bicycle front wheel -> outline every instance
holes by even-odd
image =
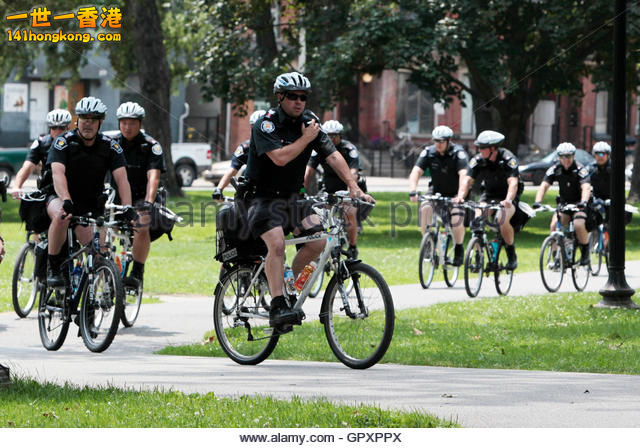
[[[426,232],[422,238],[419,256],[419,278],[423,289],[429,288],[434,276],[434,272],[436,267],[436,263],[435,259],[436,255],[435,246],[435,237],[431,232]]]
[[[143,285],[141,284],[137,286],[139,287],[123,286],[125,291],[124,308],[121,318],[122,322],[125,327],[132,327],[137,319],[140,310],[143,291]]]
[[[464,264],[464,272],[465,288],[469,297],[476,297],[478,294],[482,284],[484,272],[484,252],[481,239],[477,237],[473,237],[469,242],[465,253]]]
[[[359,262],[348,266],[348,278],[342,279],[338,273],[333,276],[328,285],[324,296],[320,315],[329,345],[336,357],[344,364],[353,369],[365,369],[374,365],[384,356],[391,342],[394,328],[394,306],[390,290],[382,275],[371,266]],[[353,288],[348,292],[348,284],[352,284]]]
[[[110,346],[117,332],[124,308],[124,290],[119,270],[112,261],[97,256],[94,260],[93,295],[88,281],[86,282],[82,291],[82,300],[79,323],[81,336],[86,347],[93,352],[102,352]]]
[[[600,244],[600,233],[598,229],[589,232],[589,239],[590,265],[589,265],[592,276],[598,276],[601,270],[603,260],[604,256],[604,248]]]
[[[498,253],[496,259],[497,260],[495,274],[494,272],[496,290],[501,295],[507,295],[512,285],[513,275],[513,270],[507,270],[505,266],[508,264],[508,256],[505,247],[501,244],[498,248]]]
[[[577,248],[577,240],[574,244],[575,249],[574,250],[573,257],[574,259],[571,267],[572,279],[573,283],[577,291],[583,291],[586,287],[589,279],[590,273],[590,265],[583,265],[579,264],[579,259],[580,257],[578,253],[580,252]]]
[[[14,310],[19,317],[26,318],[33,308],[36,300],[37,290],[35,275],[35,244],[32,242],[25,242],[19,251],[13,271],[12,286],[12,298]]]
[[[280,336],[274,333],[269,325],[269,307],[271,300],[266,276],[262,273],[252,285],[251,281],[254,276],[253,266],[239,266],[227,272],[219,282],[216,288],[213,310],[213,318],[216,335],[222,349],[233,361],[245,365],[255,365],[268,358],[275,348]]]
[[[57,351],[63,344],[67,335],[70,321],[67,317],[64,309],[65,299],[65,294],[63,290],[51,289],[44,285],[39,286],[38,321],[39,333],[43,346],[50,351]]]
[[[541,249],[539,263],[539,267],[542,280],[545,287],[549,292],[555,292],[560,288],[563,278],[565,269],[562,245],[563,243],[558,237],[551,235],[546,238],[543,243]]]
[[[445,259],[442,261],[444,280],[448,287],[453,287],[456,282],[458,277],[459,267],[453,265],[454,254],[455,250],[455,244],[452,235],[448,233],[446,243]]]

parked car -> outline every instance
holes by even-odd
[[[220,180],[223,176],[231,167],[231,160],[226,160],[218,162],[212,164],[210,169],[203,172],[203,178],[208,181],[212,182],[216,186]],[[234,177],[242,176],[246,168],[246,165],[243,165],[238,172]]]
[[[182,186],[186,187],[191,186],[194,180],[204,171],[210,168],[212,156],[211,145],[207,143],[182,142],[184,143],[171,143],[171,149],[172,159],[177,177]],[[106,135],[112,137],[119,133],[116,129],[102,132]]]
[[[6,176],[11,180],[16,174],[22,166],[29,151],[29,147],[21,147],[17,148],[0,148],[0,180]]]
[[[526,182],[533,182],[534,185],[539,185],[542,181],[548,168],[557,162],[558,158],[556,149],[538,161],[519,166],[519,170],[521,179]],[[587,152],[577,148],[575,158],[581,164],[586,166],[595,161],[594,157]]]

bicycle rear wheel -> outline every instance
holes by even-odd
[[[355,369],[365,369],[374,365],[384,356],[391,342],[394,328],[394,306],[390,290],[382,275],[371,266],[360,262],[348,265],[348,277],[342,280],[337,272],[329,282],[324,296],[320,315],[329,345],[337,358],[348,367]],[[348,283],[354,284],[350,293],[346,291]]]
[[[452,235],[448,233],[446,243],[445,259],[442,261],[444,280],[448,287],[453,287],[457,280],[459,271],[459,267],[452,264],[454,258],[455,244]]]
[[[19,252],[16,261],[13,272],[12,283],[12,298],[14,310],[19,317],[26,318],[33,308],[36,301],[37,292],[37,288],[35,276],[35,243],[30,241],[24,243]]]
[[[468,244],[465,254],[464,265],[464,272],[465,288],[469,297],[476,297],[478,294],[482,284],[484,272],[484,251],[482,245],[481,239],[477,237],[472,237]]]
[[[61,290],[51,289],[44,285],[40,285],[38,288],[39,301],[38,306],[38,322],[39,332],[42,344],[47,350],[54,351],[58,350],[63,344],[68,332],[70,321],[67,317],[64,309],[65,299],[65,293]]]
[[[124,289],[119,271],[112,261],[101,257],[95,257],[94,262],[93,294],[91,294],[89,282],[85,282],[82,292],[82,301],[79,322],[81,336],[86,347],[93,352],[102,352],[110,346],[117,332],[124,308]]]
[[[600,244],[600,233],[598,229],[589,232],[589,241],[590,263],[589,267],[592,275],[598,276],[601,270],[602,265],[604,256],[604,248]]]
[[[238,266],[225,274],[216,287],[213,311],[213,318],[216,335],[222,349],[233,361],[245,365],[255,365],[268,358],[275,348],[280,336],[274,333],[269,325],[269,313],[267,308],[270,304],[271,298],[266,277],[262,272],[253,284],[250,284],[254,274],[254,266]]]
[[[498,253],[496,258],[497,262],[496,270],[494,274],[495,278],[495,284],[497,292],[501,295],[507,295],[512,285],[513,275],[513,270],[507,270],[505,267],[508,262],[508,257],[504,245],[500,244],[498,248]]]
[[[436,265],[435,235],[430,232],[426,232],[423,237],[421,243],[419,255],[419,278],[423,289],[429,288],[434,276]]]
[[[555,292],[560,288],[563,278],[565,269],[564,262],[564,258],[562,252],[562,243],[558,237],[551,235],[545,239],[541,247],[539,263],[539,267],[542,280],[545,287],[549,292]]]

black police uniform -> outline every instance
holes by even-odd
[[[566,171],[559,161],[548,169],[543,180],[551,185],[557,180],[559,187],[559,201],[566,204],[576,204],[581,201],[582,193],[582,184],[589,183],[590,179],[588,170],[581,164],[574,160],[571,166]]]
[[[114,140],[98,132],[93,145],[89,147],[85,146],[76,129],[65,133],[55,139],[49,152],[47,165],[57,162],[65,165],[65,173],[67,181],[69,194],[74,205],[74,214],[81,215],[90,212],[97,216],[103,212],[97,200],[103,192],[105,176],[109,171],[113,171],[121,167],[126,167],[126,161],[124,157],[122,147]]]
[[[482,193],[480,197],[480,201],[501,201],[505,199],[508,191],[508,185],[507,178],[517,177],[518,181],[518,188],[516,196],[513,202],[516,206],[524,189],[524,184],[520,178],[518,167],[518,161],[514,154],[504,148],[498,148],[498,153],[495,162],[483,158],[479,153],[469,161],[469,169],[467,174],[477,182],[481,182]]]
[[[162,148],[160,144],[151,136],[142,131],[129,142],[120,132],[112,138],[121,146],[126,162],[128,180],[131,188],[132,200],[134,204],[145,199],[148,180],[147,175],[149,170],[157,169],[162,173],[166,171]]]
[[[246,140],[239,145],[234,152],[231,161],[231,167],[237,171],[239,171],[242,167],[247,164],[249,154],[250,140]]]
[[[592,162],[588,167],[590,174],[590,182],[592,186],[592,192],[594,197],[599,199],[606,200],[611,198],[610,189],[611,167],[609,159],[605,165],[598,165],[597,162]]]
[[[287,116],[280,106],[270,110],[254,124],[251,134],[248,160],[245,175],[249,182],[249,195],[252,199],[248,213],[250,229],[254,236],[258,236],[271,229],[282,226],[286,234],[298,226],[302,220],[313,213],[310,207],[296,207],[295,201],[299,199],[300,192],[303,187],[305,168],[314,149],[323,160],[336,150],[328,135],[321,130],[317,136],[298,156],[283,166],[278,166],[268,157],[268,152],[284,147],[298,140],[302,136],[301,125],[314,119],[320,121],[314,113],[306,109],[297,119]]]
[[[26,160],[36,165],[42,161],[43,168],[46,165],[48,152],[53,140],[50,134],[46,134],[40,136],[34,140],[27,155]]]
[[[346,184],[326,161],[321,159],[317,152],[314,151],[312,154],[308,164],[312,168],[317,169],[318,165],[322,165],[324,172],[324,182],[325,188],[328,193],[334,193],[337,191],[348,189]],[[358,170],[360,166],[359,155],[357,148],[350,142],[342,138],[340,142],[336,147],[337,151],[342,155],[350,169],[354,169]]]
[[[430,169],[431,181],[430,193],[439,193],[443,196],[448,197],[454,197],[458,194],[459,180],[458,171],[468,168],[468,157],[462,146],[455,144],[449,144],[449,146],[442,156],[436,149],[434,144],[423,149],[414,165],[425,171]]]

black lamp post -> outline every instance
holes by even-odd
[[[624,224],[625,186],[624,166],[626,125],[625,96],[626,35],[626,0],[616,0],[614,24],[613,101],[612,167],[611,186],[611,203],[609,215],[609,245],[610,253],[608,270],[609,276],[606,285],[599,291],[603,298],[596,306],[601,307],[611,307],[640,308],[632,301],[631,297],[635,291],[627,284],[624,271],[625,263],[625,228]]]

